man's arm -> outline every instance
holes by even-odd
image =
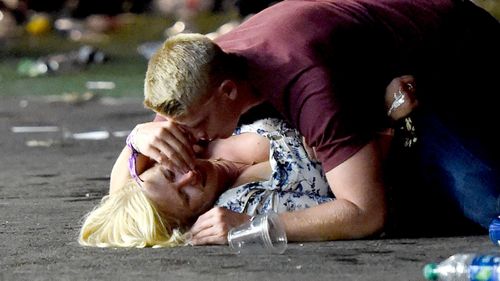
[[[352,239],[365,237],[376,233],[383,228],[386,217],[386,208],[385,193],[382,178],[380,154],[377,142],[372,141],[343,163],[326,173],[327,180],[336,198],[332,201],[307,209],[279,214],[283,221],[290,241],[325,240]]]
[[[377,140],[370,143],[344,162],[326,173],[328,182],[337,200],[311,208],[290,213],[284,213],[280,215],[284,221],[289,239],[293,241],[347,239],[364,237],[380,231],[384,225],[387,211],[384,187],[382,176],[382,162],[386,155],[382,154],[388,150],[392,136],[380,136]],[[410,76],[403,76],[393,79],[386,90],[386,105],[388,110],[393,102],[394,93],[401,93],[405,95],[405,102],[389,116],[395,120],[407,115],[418,103],[415,97],[414,77]]]
[[[364,237],[380,231],[384,224],[386,215],[386,205],[383,181],[381,149],[378,140],[365,141],[375,126],[377,112],[373,111],[374,106],[370,102],[377,91],[381,90],[374,79],[377,75],[349,77],[355,81],[361,77],[366,80],[366,85],[353,84],[352,88],[333,87],[331,73],[326,68],[318,67],[309,70],[298,79],[291,90],[291,95],[303,98],[291,101],[292,113],[291,119],[296,121],[296,126],[312,147],[316,147],[318,157],[322,163],[330,187],[336,198],[334,201],[316,206],[309,209],[282,214],[290,240],[319,240],[350,239]]]

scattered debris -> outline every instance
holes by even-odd
[[[51,29],[52,28],[49,15],[45,13],[35,13],[28,21],[26,25],[25,26],[26,31],[30,34],[33,35],[40,35],[48,33]]]
[[[88,90],[110,90],[115,89],[116,85],[114,82],[110,81],[87,81],[85,85]]]
[[[242,23],[238,20],[232,20],[234,21],[230,21],[220,26],[216,31],[207,34],[205,35],[211,39],[214,39],[230,31]]]
[[[19,103],[19,107],[24,108],[26,108],[27,107],[29,103],[28,101],[23,99],[24,100],[20,100]]]
[[[118,138],[122,138],[126,137],[130,134],[131,130],[128,130],[124,131],[118,131],[112,132],[112,134],[113,136]]]
[[[13,133],[41,133],[56,132],[60,131],[60,128],[56,126],[14,126],[10,128]]]
[[[110,135],[111,134],[107,131],[89,131],[91,132],[75,133],[74,134],[68,133],[68,135],[65,135],[65,138],[72,138],[78,140],[101,140],[108,139]]]
[[[31,147],[49,147],[55,144],[56,143],[54,140],[50,139],[46,140],[30,140],[25,142],[26,146]]]
[[[137,49],[138,53],[148,60],[151,58],[156,51],[158,49],[162,46],[163,42],[159,41],[156,41],[152,42],[146,42],[138,46]]]
[[[84,45],[77,50],[66,53],[54,54],[39,58],[35,60],[25,58],[20,61],[17,68],[18,74],[30,77],[35,77],[50,74],[56,74],[70,72],[81,71],[90,64],[101,64],[107,61],[108,57],[101,51],[89,45]]]
[[[91,92],[86,92],[82,94],[77,92],[70,92],[68,93],[64,93],[53,101],[58,101],[70,104],[78,105],[79,104],[93,100],[98,96]]]

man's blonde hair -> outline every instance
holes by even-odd
[[[163,45],[152,57],[149,62],[144,85],[145,105],[157,112],[170,116],[175,116],[184,113],[190,105],[194,103],[206,93],[210,84],[209,76],[210,74],[210,64],[217,52],[222,52],[219,47],[215,44],[206,36],[199,34],[180,34],[166,40]]]
[[[240,78],[243,70],[242,64],[243,60],[235,55],[226,53],[221,48],[205,35],[199,34],[180,34],[169,38],[164,42],[163,46],[159,48],[149,61],[144,86],[145,106],[161,114],[168,116],[178,116],[186,112],[188,108],[205,97],[211,89],[228,76],[235,78]]]
[[[104,247],[172,247],[186,244],[185,236],[177,229],[173,229],[167,220],[158,211],[154,205],[146,196],[137,183],[132,180],[115,193],[105,196],[97,207],[86,216],[82,227],[80,233],[78,242],[83,246]]]

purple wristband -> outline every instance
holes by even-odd
[[[142,187],[140,183],[144,181],[137,175],[136,166],[136,160],[139,153],[135,148],[132,143],[132,139],[134,134],[133,130],[128,136],[126,140],[126,145],[130,148],[132,152],[128,160],[128,164],[129,172],[133,179],[137,182],[140,187]]]

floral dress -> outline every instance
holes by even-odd
[[[233,211],[250,215],[256,215],[270,211],[281,212],[292,211],[317,205],[335,199],[330,189],[320,163],[309,159],[302,142],[302,138],[298,132],[283,121],[276,119],[263,119],[248,125],[244,125],[236,129],[235,135],[246,133],[256,133],[270,139],[270,162],[272,173],[269,180],[252,182],[227,190],[217,200],[216,205],[227,208]]]

